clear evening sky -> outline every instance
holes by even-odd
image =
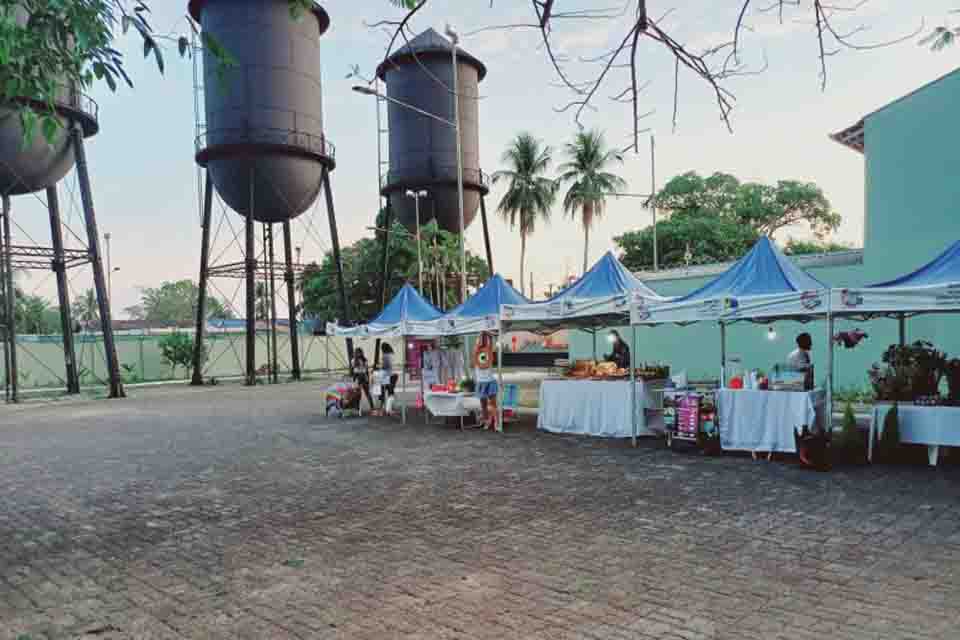
[[[752,32],[745,34],[746,58],[758,66],[766,56],[767,72],[728,83],[738,98],[730,135],[703,80],[682,72],[678,130],[672,133],[673,57],[652,41],[643,44],[640,60],[640,80],[650,80],[640,109],[656,111],[642,123],[656,133],[658,183],[687,170],[728,172],[746,180],[800,179],[818,183],[845,220],[835,239],[861,245],[864,209],[863,158],[826,137],[896,98],[960,65],[960,47],[937,54],[917,45],[918,37],[894,46],[870,51],[843,51],[828,59],[828,87],[821,93],[815,33],[808,9],[788,11],[786,24],[778,24],[775,14],[751,15]],[[101,132],[88,146],[100,231],[112,233],[114,314],[139,301],[139,288],[181,278],[197,278],[200,243],[194,151],[193,65],[177,57],[175,42],[167,44],[167,71],[160,77],[152,61],[142,61],[140,41],[133,35],[120,38],[136,88],[112,94],[99,86],[92,94],[101,106]],[[332,177],[342,244],[367,235],[377,207],[375,105],[372,98],[353,93],[347,74],[354,63],[369,75],[383,55],[388,34],[365,25],[378,19],[402,15],[385,0],[325,3],[333,24],[322,42],[326,133],[337,145],[337,168]],[[497,169],[503,149],[515,134],[526,129],[555,147],[558,156],[575,129],[572,112],[556,113],[571,97],[559,88],[535,30],[489,31],[464,36],[461,45],[486,63],[489,75],[481,85],[480,129],[482,166],[488,173]],[[928,28],[960,16],[948,13],[960,5],[956,0],[871,0],[853,16],[837,22],[845,28],[870,25],[856,40],[867,44],[911,33],[924,19]],[[653,18],[675,8],[661,26],[696,50],[729,39],[740,3],[731,1],[651,0],[647,3]],[[538,292],[580,268],[583,231],[557,207],[550,226],[541,226],[528,244],[527,263]],[[532,21],[530,2],[478,0],[433,0],[413,22],[414,31],[451,24],[463,35],[487,25]],[[591,235],[591,260],[613,247],[612,236],[650,224],[650,214],[634,199],[612,200]],[[627,27],[596,20],[559,28],[555,40],[570,57],[596,55]],[[584,115],[585,125],[605,130],[611,144],[627,145],[630,110],[608,99],[627,85],[625,74],[600,91],[596,111]],[[303,247],[303,260],[319,259],[330,243],[322,207],[294,227],[295,242]],[[491,230],[496,268],[508,277],[517,278],[520,236],[494,217]],[[19,240],[50,244],[45,217],[30,197],[14,200]],[[621,172],[632,192],[650,191],[649,143],[645,135],[639,156],[628,155]],[[158,30],[186,34],[185,1],[153,1],[153,23]],[[23,288],[53,297],[53,277],[37,272],[22,280]],[[468,231],[468,248],[482,255],[483,243],[479,219]],[[583,0],[562,3],[565,9],[596,6]],[[488,198],[492,213],[503,190],[497,187]],[[237,283],[218,283],[223,295],[232,296]],[[70,219],[71,197],[64,186],[61,197]],[[578,63],[572,73],[585,78],[588,69]],[[90,285],[85,274],[74,282],[79,289]],[[74,212],[71,226],[79,233],[83,226]]]

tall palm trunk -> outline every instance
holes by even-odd
[[[525,295],[524,277],[525,271],[525,253],[526,237],[526,233],[522,232],[521,235],[521,244],[520,267],[520,275],[521,295]],[[530,296],[532,299],[532,291]]]
[[[587,273],[589,261],[589,238],[593,215],[594,207],[592,202],[586,202],[583,206],[582,220],[584,229],[584,245],[583,268],[583,274]]]

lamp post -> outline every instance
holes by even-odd
[[[452,86],[454,123],[456,134],[457,178],[461,263],[461,303],[467,299],[467,284],[465,246],[465,231],[462,160],[461,136],[459,112],[459,93],[457,51],[459,36],[448,23],[445,29],[445,33],[451,40],[453,88]]]
[[[416,232],[417,253],[418,265],[418,288],[421,294],[423,294],[423,286],[422,271],[423,267],[421,253],[420,215],[419,212],[419,199],[428,195],[427,190],[421,190],[417,191],[407,190],[405,196],[414,198],[415,202]]]
[[[458,36],[448,25],[446,33],[453,41],[453,86],[451,90],[453,94],[454,104],[454,120],[449,120],[410,104],[379,92],[375,89],[368,86],[359,85],[353,86],[352,90],[358,93],[377,97],[454,128],[456,141],[458,201],[460,236],[461,270],[461,302],[466,300],[467,284],[464,227],[463,168],[461,148],[461,130],[459,120],[459,107],[458,72],[456,58],[456,52]]]
[[[104,236],[106,252],[107,268],[107,299],[112,302],[112,275],[115,271],[119,271],[119,267],[114,269],[111,264],[111,247],[110,243],[111,239],[111,233],[107,232]]]

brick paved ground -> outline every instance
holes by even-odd
[[[960,469],[912,467],[855,469],[819,475],[789,465],[738,458],[704,459],[670,453],[651,441],[635,451],[621,444],[518,431],[504,436],[367,420],[328,421],[321,416],[318,385],[151,391],[125,401],[0,409],[0,640],[52,638],[521,638],[525,639],[740,638],[950,638],[960,631]]]

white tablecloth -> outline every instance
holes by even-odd
[[[908,404],[898,404],[898,427],[901,442],[931,446],[930,461],[932,465],[936,465],[938,452],[932,448],[940,446],[960,446],[960,407],[942,407],[920,406]],[[878,404],[874,406],[870,430],[870,444],[869,453],[872,460],[874,440],[882,435],[885,417],[893,406],[889,404]]]
[[[825,396],[824,391],[798,392],[720,389],[717,393],[717,404],[722,449],[730,450],[795,453],[794,429],[801,429],[803,424],[823,426]]]
[[[617,438],[628,438],[633,436],[633,426],[630,415],[631,404],[630,381],[557,380],[549,379],[540,384],[538,428],[544,431]],[[648,427],[644,418],[644,407],[653,406],[653,401],[643,382],[637,380],[638,422],[636,435],[650,435],[655,432]]]
[[[472,394],[441,392],[426,392],[424,396],[425,405],[429,412],[435,416],[448,417],[460,417],[469,415],[473,411],[479,411],[481,407],[479,399]]]

